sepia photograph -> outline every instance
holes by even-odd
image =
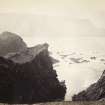
[[[0,0],[0,105],[16,105],[20,104],[33,105],[105,105],[105,0]]]

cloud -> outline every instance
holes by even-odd
[[[94,17],[92,16],[89,18],[82,18],[82,19],[78,17],[72,16],[72,17],[68,15],[54,15],[50,16],[46,14],[26,14],[8,13],[1,13],[0,16],[0,31],[4,31],[7,30],[13,32],[18,33],[23,36],[25,37],[29,37],[40,38],[40,37],[44,39],[68,38],[73,37],[96,37],[105,36],[105,30],[104,28],[105,26],[101,20],[101,18],[99,19],[96,18],[94,22]],[[101,27],[98,27],[99,26]]]

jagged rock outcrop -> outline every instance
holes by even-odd
[[[60,83],[57,77],[56,71],[53,69],[51,57],[49,55],[48,48],[48,44],[41,44],[43,45],[38,45],[34,47],[28,48],[27,49],[20,52],[18,51],[19,52],[8,53],[7,55],[3,56],[0,57],[0,102],[11,103],[25,103],[29,104],[39,102],[54,101],[59,100],[63,100],[65,95],[66,91],[65,83],[63,82]]]
[[[73,101],[92,101],[103,100],[105,97],[105,69],[102,75],[98,81],[90,86],[90,87],[76,95],[75,94],[72,98]]]
[[[23,40],[22,39],[22,38],[17,35],[13,33],[9,32],[6,31],[6,32],[1,33],[0,36],[0,56],[3,56],[9,53],[13,53],[21,51],[26,50],[27,46]]]

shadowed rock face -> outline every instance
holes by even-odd
[[[13,103],[28,103],[43,102],[50,101],[63,100],[66,92],[66,88],[64,83],[60,83],[57,77],[56,71],[54,70],[53,69],[51,57],[49,55],[48,48],[48,44],[43,44],[41,45],[37,45],[36,47],[28,48],[26,50],[19,52],[19,51],[16,53],[10,53],[5,56],[6,57],[1,56],[0,59],[0,102]]]
[[[22,38],[15,34],[10,32],[4,32],[0,34],[0,56],[3,56],[7,54],[12,52],[12,53],[25,50],[27,47],[27,46],[23,40],[22,39]]]
[[[88,90],[85,90],[76,95],[75,94],[72,98],[73,101],[94,101],[101,100],[105,99],[105,70],[102,75],[98,81],[90,86],[90,87],[86,89]]]

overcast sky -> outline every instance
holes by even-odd
[[[7,30],[13,32],[15,32],[23,36],[28,37],[32,36],[33,37],[40,37],[46,39],[65,38],[78,37],[76,36],[83,37],[96,37],[105,36],[105,0],[0,0],[0,30],[1,32]]]

